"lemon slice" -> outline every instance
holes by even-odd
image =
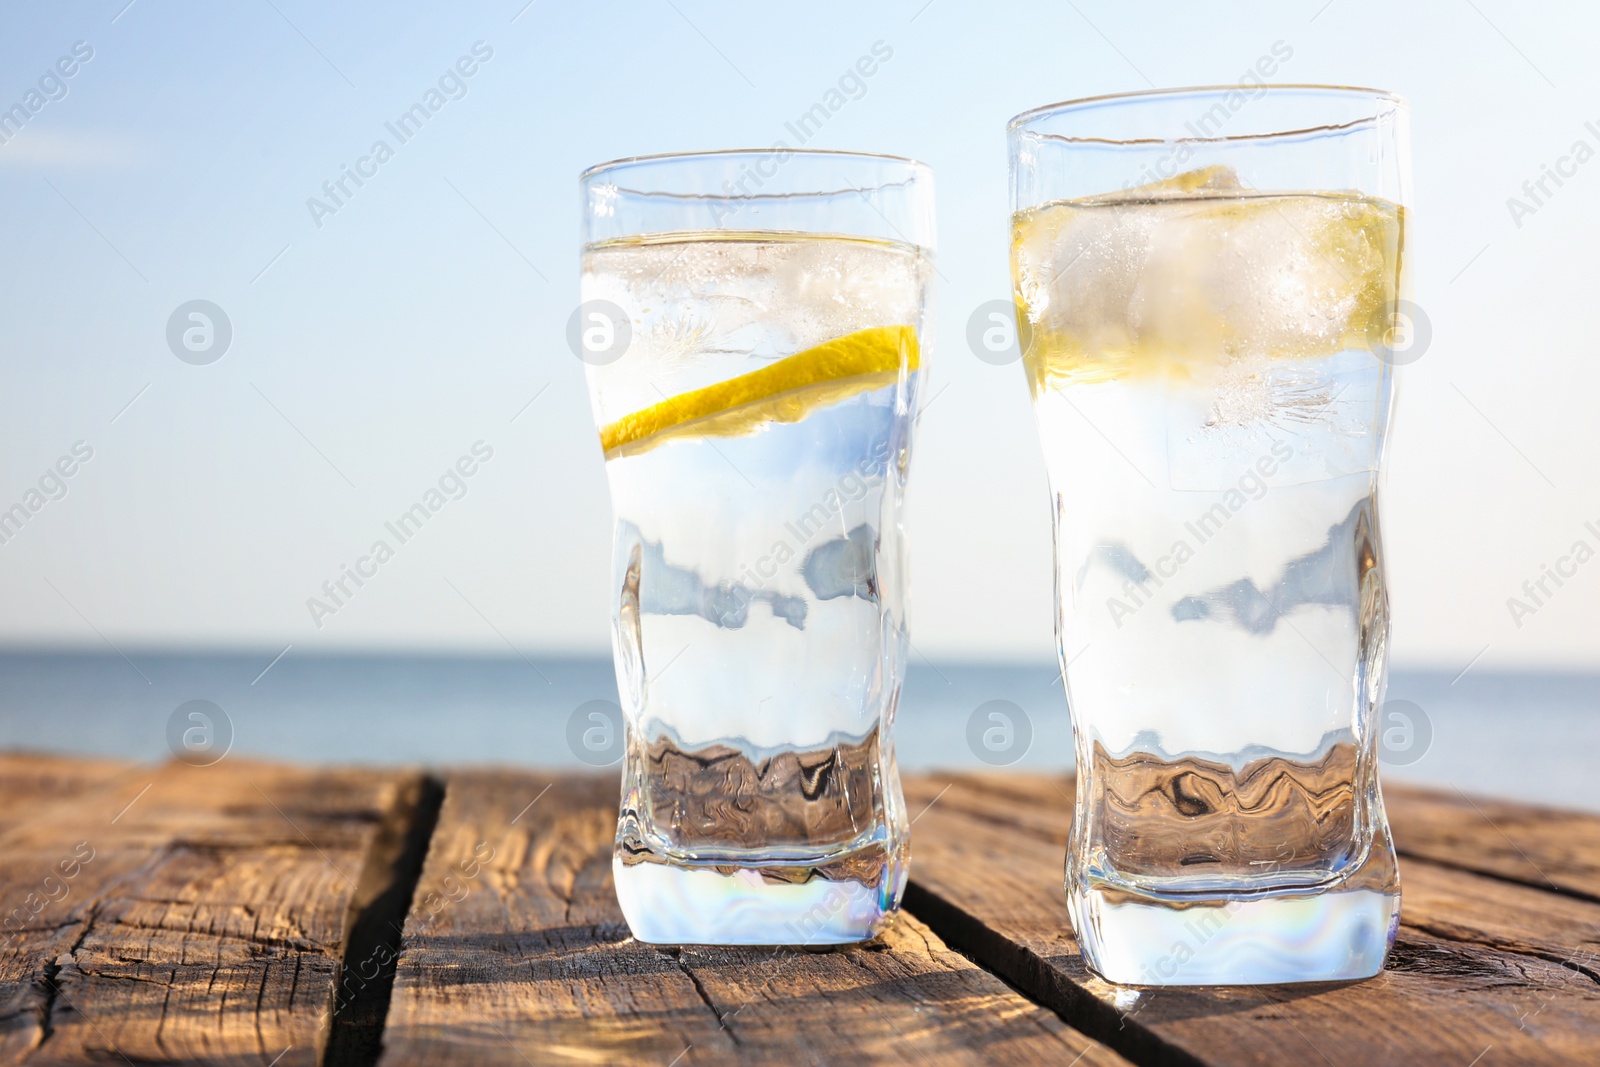
[[[1184,172],[1169,178],[1129,188],[1118,192],[1085,198],[1084,202],[1106,202],[1188,196],[1227,191],[1237,192],[1242,188],[1235,171],[1232,167],[1224,165],[1212,165]]]
[[[763,368],[710,386],[682,393],[605,425],[599,431],[606,458],[645,451],[670,438],[741,436],[771,422],[797,422],[815,409],[896,382],[902,370],[913,371],[919,367],[919,346],[913,326],[886,326],[860,330],[784,358]]]

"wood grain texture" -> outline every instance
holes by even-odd
[[[38,753],[0,751],[0,835],[61,803],[92,790],[103,789],[113,780],[130,773],[132,766],[127,761],[69,757]]]
[[[301,770],[230,759],[211,767],[134,768],[30,810],[30,818],[0,834],[0,901],[45,903],[0,951],[0,1063],[314,1064],[362,861],[401,785],[394,773]]]
[[[631,941],[615,900],[610,868],[618,789],[613,778],[549,777],[517,772],[465,772],[449,776],[443,810],[406,929],[384,1041],[384,1067],[430,1064],[698,1064],[753,1063],[1107,1064],[1127,1062],[1084,1037],[955,953],[917,921],[906,916],[880,944],[866,949],[820,952],[750,949],[657,949]]]
[[[1134,991],[1108,985],[1086,971],[1073,936],[1060,880],[1072,807],[1070,780],[1027,776],[918,776],[907,781],[910,810],[930,804],[918,823],[909,906],[951,944],[1138,1062],[1210,1064],[1332,1063],[1337,1064],[1566,1064],[1600,1062],[1600,905],[1412,858],[1402,860],[1403,910],[1401,935],[1386,972],[1368,982],[1340,985]],[[1407,834],[1403,808],[1396,806],[1396,836]]]
[[[1600,903],[1600,817],[1579,812],[1563,811],[1515,802],[1472,797],[1458,791],[1427,791],[1411,788],[1385,788],[1385,798],[1395,830],[1396,844],[1403,856],[1412,856]]]
[[[1600,817],[1396,787],[1387,796],[1402,859],[1403,927],[1388,970],[1370,982],[1341,985],[1139,991],[1109,986],[1086,972],[1073,939],[1060,882],[1072,806],[1070,778],[995,774],[911,775],[905,784],[915,822],[910,913],[879,944],[854,950],[656,949],[630,940],[610,884],[617,787],[611,777],[472,770],[451,776],[440,812],[436,787],[414,772],[298,769],[233,760],[203,769],[0,753],[0,1064],[144,1063],[291,1065],[368,1063],[381,1052],[385,1064],[707,1063],[1150,1064],[1586,1064],[1600,1059]]]

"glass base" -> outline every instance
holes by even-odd
[[[886,871],[878,887],[847,880],[836,881],[817,877],[801,882],[771,879],[760,867],[690,867],[654,862],[624,863],[620,857],[614,859],[613,872],[619,903],[635,939],[648,944],[752,945],[809,947],[858,943],[873,938],[892,922],[904,884],[904,866]]]
[[[1398,884],[1382,888],[1338,888],[1311,893],[1216,897],[1175,907],[1171,900],[1137,899],[1124,890],[1069,886],[1069,905],[1087,966],[1111,983],[1139,986],[1246,985],[1359,980],[1377,975],[1396,936],[1400,907]]]

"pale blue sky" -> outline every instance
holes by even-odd
[[[934,401],[923,421],[911,500],[914,642],[925,655],[1048,659],[1052,654],[1049,526],[1044,477],[1020,368],[983,364],[965,348],[967,315],[1008,292],[1004,121],[1025,107],[1102,92],[1235,81],[1278,43],[1291,49],[1278,80],[1377,85],[1413,101],[1416,299],[1433,320],[1432,348],[1403,378],[1385,504],[1399,660],[1407,663],[1600,665],[1600,560],[1586,564],[1518,628],[1505,603],[1581,538],[1600,548],[1596,347],[1591,317],[1600,161],[1585,161],[1535,213],[1513,220],[1506,201],[1583,141],[1600,150],[1600,78],[1590,53],[1600,22],[1591,5],[1483,0],[1113,4],[817,3],[773,9],[705,2],[322,5],[296,0],[210,5],[116,0],[91,5],[7,5],[0,41],[0,109],[21,101],[80,40],[94,52],[0,151],[0,290],[6,297],[0,368],[0,510],[17,502],[81,439],[94,453],[0,553],[0,642],[136,646],[179,643],[321,650],[358,646],[594,651],[606,648],[609,509],[580,366],[563,342],[577,290],[577,173],[597,161],[632,154],[769,145],[879,41],[893,54],[811,145],[912,155],[936,170],[941,282],[930,360]],[[304,603],[479,440],[494,450],[467,487],[335,617],[314,628]],[[477,42],[493,56],[319,228],[305,202],[352,165]],[[225,308],[234,338],[220,362],[190,366],[167,349],[167,318],[192,298]]]

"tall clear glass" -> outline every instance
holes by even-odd
[[[1377,777],[1375,715],[1384,691],[1389,613],[1376,497],[1393,387],[1393,327],[1403,294],[1409,182],[1406,105],[1386,92],[1332,87],[1255,85],[1139,93],[1064,103],[1024,113],[1010,123],[1014,297],[1054,505],[1059,648],[1076,739],[1077,795],[1065,878],[1070,908],[1087,965],[1112,982],[1140,985],[1246,984],[1364,978],[1380,971],[1399,922],[1399,879]]]
[[[585,362],[614,508],[613,645],[627,735],[614,868],[618,900],[636,939],[665,944],[843,944],[871,938],[893,920],[907,871],[907,824],[890,733],[906,663],[906,562],[901,513],[922,364],[933,249],[932,174],[915,161],[871,155],[779,148],[631,159],[596,166],[583,175],[582,304],[572,319],[570,340]]]

